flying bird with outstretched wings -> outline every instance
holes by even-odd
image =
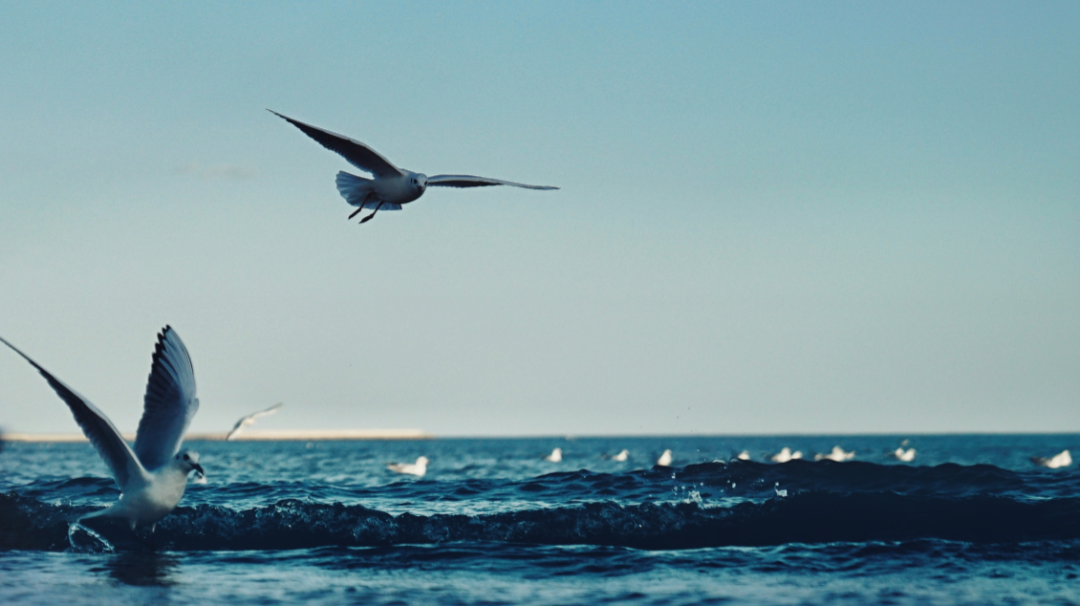
[[[337,175],[337,188],[342,197],[351,205],[358,208],[347,217],[351,219],[366,208],[374,211],[360,220],[361,224],[371,220],[379,210],[401,210],[402,205],[416,200],[425,192],[427,187],[444,187],[465,188],[503,185],[536,190],[558,190],[553,186],[541,186],[468,175],[436,175],[431,177],[397,167],[377,152],[361,142],[296,120],[273,111],[267,110],[292,124],[324,147],[339,154],[352,165],[372,175],[369,179],[341,171]]]

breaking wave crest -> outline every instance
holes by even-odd
[[[268,506],[240,510],[214,505],[181,506],[159,523],[152,534],[147,528],[133,534],[125,528],[95,520],[94,529],[120,548],[148,548],[178,550],[274,550],[337,546],[376,546],[470,542],[621,546],[652,549],[684,549],[725,546],[752,546],[804,543],[910,540],[932,538],[980,543],[1068,540],[1080,538],[1080,498],[1020,500],[997,496],[941,497],[904,495],[893,492],[838,493],[809,491],[759,502],[743,502],[730,507],[710,507],[695,502],[628,505],[605,501],[570,506],[478,515],[393,515],[359,505],[325,504],[286,499]],[[0,549],[67,550],[70,525],[93,508],[48,503],[10,493],[0,495]]]

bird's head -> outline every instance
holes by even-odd
[[[425,456],[421,456],[417,458],[416,464],[421,466],[425,466],[430,462],[428,458]]]
[[[201,476],[205,476],[205,472],[199,463],[199,455],[197,452],[189,450],[184,450],[177,454],[175,458],[179,465],[185,474],[189,473],[193,470],[198,472]]]
[[[412,173],[409,180],[410,184],[421,192],[422,192],[426,189],[427,181],[427,175],[420,173]]]

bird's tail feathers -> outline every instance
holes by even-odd
[[[373,190],[373,180],[350,174],[341,170],[337,175],[336,182],[339,193],[350,205],[374,210],[377,208],[381,211],[393,211],[402,209],[401,204],[381,203],[377,197],[370,195]]]
[[[342,197],[352,206],[361,206],[367,197],[372,192],[373,186],[373,180],[364,178],[342,171],[337,174],[336,181],[337,189]]]

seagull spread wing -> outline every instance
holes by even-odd
[[[381,155],[366,145],[351,138],[306,124],[273,111],[267,110],[292,124],[326,148],[337,153],[343,157],[351,164],[378,177],[397,176],[402,176],[403,172]]]
[[[427,178],[427,186],[453,187],[458,188],[478,187],[504,185],[537,190],[555,190],[559,187],[532,185],[519,183],[502,180],[466,175],[436,175]]]
[[[253,424],[255,420],[263,416],[271,415],[283,406],[283,403],[278,403],[268,408],[243,417],[237,421],[226,437],[227,442],[237,435],[244,426]]]
[[[145,468],[152,471],[167,463],[178,452],[185,431],[199,407],[192,364],[188,353],[178,334],[167,325],[158,337],[144,401],[144,412],[137,431],[134,451]]]
[[[68,387],[62,382],[9,342],[0,337],[2,342],[12,349],[35,367],[59,396],[70,408],[77,423],[109,468],[121,491],[127,490],[129,479],[135,478],[145,479],[146,473],[134,453],[108,418],[86,399]]]

